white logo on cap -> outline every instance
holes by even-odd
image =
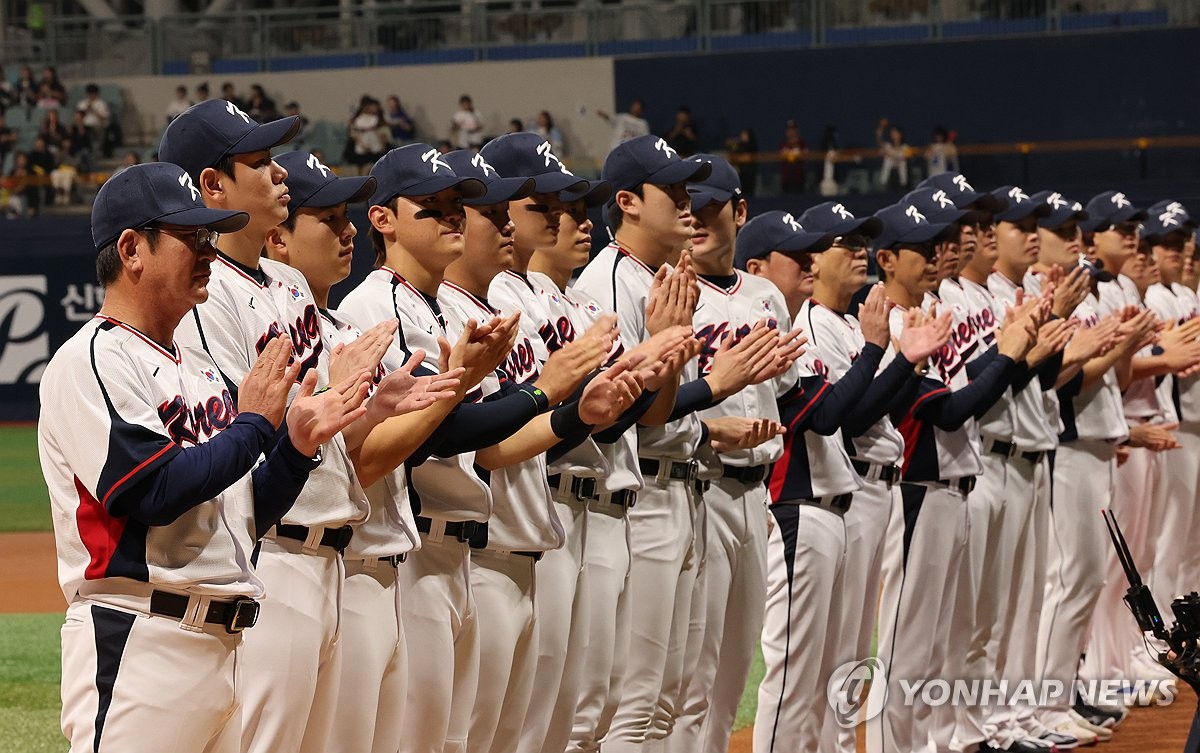
[[[539,145],[536,150],[538,154],[544,157],[546,167],[551,167],[551,161],[558,164],[558,169],[562,172],[569,175],[572,174],[566,168],[558,157],[552,151],[551,143],[547,141]]]
[[[1180,202],[1170,202],[1165,209],[1165,211],[1173,215],[1186,215],[1186,211]]]
[[[483,158],[481,154],[475,154],[471,161],[473,166],[482,170],[486,177],[494,174],[498,175],[497,171]]]
[[[321,173],[323,177],[328,177],[329,172],[329,168],[320,162],[318,158],[314,155],[310,154],[307,160],[307,166],[310,170],[322,172]]]
[[[953,201],[949,199],[944,190],[938,190],[933,194],[931,198],[939,203],[940,207],[943,209],[950,207],[954,207]]]
[[[1076,202],[1072,204],[1072,210],[1076,212],[1081,211],[1083,208],[1081,204],[1082,203]]]
[[[1054,192],[1049,195],[1046,200],[1046,203],[1053,207],[1054,212],[1060,210],[1067,203],[1059,192]]]
[[[1113,195],[1110,200],[1114,204],[1119,208],[1128,207],[1132,205],[1123,193],[1118,192]]]
[[[250,124],[250,117],[233,103],[227,101],[225,110],[232,116],[241,117],[245,123]]]
[[[965,176],[958,174],[952,179],[952,183],[962,192],[974,191],[973,187],[967,182]]]
[[[660,137],[655,144],[655,149],[663,152],[667,157],[678,156],[676,151],[672,148]]]
[[[790,213],[786,213],[782,218],[782,223],[790,225],[792,232],[801,232],[803,229],[800,223],[795,220],[794,216]]]
[[[1159,215],[1158,219],[1164,227],[1168,227],[1180,224],[1176,217],[1176,213],[1172,211],[1168,206],[1168,210]]]
[[[854,219],[854,216],[843,206],[845,205],[839,203],[833,206],[831,210],[834,213],[839,215],[841,219],[845,220]]]
[[[201,194],[199,190],[195,187],[191,178],[187,173],[182,173],[178,179],[178,183],[182,188],[186,188],[189,192],[189,200],[194,202],[200,198]]]
[[[1008,191],[1008,197],[1018,203],[1028,200],[1030,197],[1022,191],[1021,187],[1014,187]]]
[[[439,166],[447,168],[449,170],[450,166],[440,159],[439,152],[435,149],[431,149],[421,155],[422,161],[431,163],[431,172],[436,173],[439,167]]]
[[[909,205],[904,213],[913,219],[915,224],[919,224],[927,221],[925,216],[914,206]]]

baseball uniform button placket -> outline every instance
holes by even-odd
[[[849,510],[853,496],[851,492],[842,494],[822,497],[806,498],[800,499],[795,503],[801,505],[819,507],[839,514],[843,514]]]
[[[735,480],[747,485],[753,485],[761,483],[766,479],[769,469],[769,465],[764,464],[755,466],[734,466],[726,464],[722,464],[722,478]]]
[[[1040,462],[1046,455],[1046,451],[1020,451],[1015,444],[1001,440],[992,439],[988,447],[988,452],[1009,458],[1016,457],[1020,457],[1033,464]]]
[[[900,481],[901,473],[900,467],[895,465],[886,465],[869,463],[861,460],[851,459],[851,463],[854,469],[864,481],[882,481],[890,487]]]
[[[352,539],[354,531],[351,526],[347,525],[334,528],[279,524],[275,528],[275,536],[296,540],[304,543],[306,549],[321,546],[332,548],[340,554],[344,552]]]
[[[222,624],[228,633],[235,634],[255,625],[259,614],[259,602],[246,597],[229,600],[209,599],[203,622],[209,624]],[[193,600],[203,598],[195,595],[188,595],[159,590],[154,590],[150,597],[148,612],[152,614],[183,620],[188,616]]]

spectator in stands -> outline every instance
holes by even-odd
[[[67,133],[67,138],[70,142],[70,149],[73,156],[77,157],[86,165],[83,170],[90,171],[90,160],[92,152],[91,140],[88,128],[84,124],[84,117],[82,112],[76,111],[73,116],[73,121]]]
[[[197,85],[195,91],[195,102],[197,103],[205,101],[210,98],[210,91],[208,83],[205,81]]]
[[[880,120],[876,130],[876,139],[882,158],[882,165],[880,175],[880,183],[887,191],[898,192],[908,189],[908,164],[909,146],[905,143],[903,131],[899,126],[891,125],[886,117]]]
[[[7,126],[4,113],[0,113],[0,167],[4,164],[7,155],[15,149],[17,140],[17,136],[15,132]]]
[[[510,134],[523,132],[525,129],[523,121],[518,118],[511,118],[508,124],[508,127],[506,132]]]
[[[140,155],[135,151],[128,151],[124,156],[121,164],[113,173],[114,177],[122,171],[130,167],[141,163]]]
[[[562,134],[555,125],[552,117],[548,111],[544,110],[537,115],[535,132],[551,144],[552,151],[560,157],[566,156],[565,145]]]
[[[167,105],[166,112],[166,122],[169,123],[194,104],[187,94],[187,88],[181,85],[176,87],[175,94],[175,98]]]
[[[40,205],[40,191],[36,185],[26,152],[19,151],[14,154],[13,166],[8,173],[4,181],[4,186],[8,193],[8,198],[5,208],[6,217],[10,219],[35,216]]]
[[[453,115],[451,127],[451,139],[457,148],[478,150],[483,142],[483,124],[475,110],[472,99],[469,95],[464,94],[460,97],[459,108]]]
[[[300,125],[296,135],[288,145],[292,151],[307,150],[307,140],[308,136],[307,129],[310,121],[306,116],[301,113],[299,103],[295,101],[290,101],[284,107],[284,117],[289,117],[296,116]]]
[[[67,104],[67,91],[58,76],[55,66],[46,66],[43,70],[38,86],[37,95],[37,106],[43,108],[56,108]]]
[[[57,164],[54,154],[50,151],[44,138],[39,136],[35,140],[32,148],[28,154],[29,172],[36,182],[37,204],[30,204],[36,209],[50,203],[52,195],[48,177]]]
[[[72,195],[76,177],[80,170],[78,157],[72,155],[72,144],[69,139],[64,141],[56,156],[56,165],[50,173],[50,184],[53,191],[53,203],[57,206],[66,206],[72,203]]]
[[[62,123],[57,109],[48,109],[45,114],[39,126],[38,135],[46,144],[51,152],[56,152],[64,141],[69,137],[69,132],[66,126]]]
[[[802,193],[806,186],[806,165],[804,158],[807,151],[806,143],[800,135],[796,121],[790,119],[786,121],[784,137],[779,147],[780,159],[781,188],[784,193]]]
[[[99,87],[94,83],[89,83],[85,89],[85,97],[76,105],[76,111],[83,114],[83,124],[87,129],[90,143],[93,150],[103,138],[111,120],[111,113],[107,102],[99,96]]]
[[[275,101],[266,94],[262,86],[254,83],[251,87],[251,93],[247,101],[247,112],[251,118],[260,123],[264,123],[276,120],[280,117]]]
[[[752,129],[745,128],[735,137],[727,139],[726,148],[728,155],[728,161],[736,168],[744,195],[748,199],[754,196],[757,182],[758,163],[756,158],[758,149],[757,141]]]
[[[246,110],[246,103],[241,97],[237,95],[235,87],[232,82],[227,81],[222,84],[221,91],[221,97],[226,100],[233,103],[238,109]]]
[[[840,193],[841,187],[838,181],[837,166],[840,158],[838,153],[839,145],[839,138],[836,126],[828,123],[824,129],[821,141],[821,149],[824,154],[821,179],[819,185],[819,192],[822,196],[829,197],[834,196]]]
[[[347,146],[347,161],[356,166],[360,175],[367,174],[376,161],[390,148],[390,132],[383,119],[381,106],[378,100],[365,94],[360,99],[359,107],[349,122],[349,136]]]
[[[933,132],[933,141],[927,149],[925,155],[927,166],[927,175],[930,177],[948,172],[959,173],[958,155],[953,135],[944,128],[938,125]]]
[[[20,70],[18,78],[15,84],[19,102],[23,103],[27,108],[33,108],[37,103],[37,99],[38,85],[34,77],[32,69],[29,65],[23,65]]]
[[[402,145],[415,140],[416,134],[414,123],[403,108],[397,96],[393,95],[388,97],[386,101],[385,118],[390,130],[392,143],[396,146]]]
[[[440,154],[446,154],[454,150],[453,144],[448,139],[442,139],[437,142],[436,146]]]
[[[688,157],[696,153],[698,146],[698,142],[689,107],[682,106],[677,110],[675,121],[671,128],[664,136],[665,141],[682,157]]]
[[[18,102],[19,96],[17,91],[13,84],[4,74],[3,68],[0,66],[0,116],[9,108]]]
[[[597,116],[609,123],[613,126],[613,138],[610,150],[624,142],[650,133],[649,123],[643,117],[645,108],[644,101],[635,98],[630,104],[628,112],[618,113],[615,117],[602,110],[597,110]]]

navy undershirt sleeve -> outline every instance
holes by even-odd
[[[653,404],[659,393],[655,391],[643,391],[630,407],[610,426],[592,435],[596,442],[603,444],[612,444],[619,440],[624,433],[636,424],[639,419],[646,413]]]
[[[898,393],[904,390],[913,374],[914,365],[898,354],[883,371],[873,378],[860,399],[852,405],[842,424],[844,433],[852,437],[860,436],[881,420],[888,412]]]
[[[884,354],[884,350],[876,344],[866,343],[848,371],[827,389],[812,410],[808,412],[802,426],[795,427],[811,430],[823,435],[832,435],[842,427],[843,421],[863,398],[877,371],[880,362]]]
[[[1039,381],[1039,386],[1043,392],[1054,389],[1063,365],[1064,351],[1060,351],[1043,362],[1037,370]]]
[[[109,503],[112,514],[127,516],[148,526],[167,526],[193,508],[213,498],[251,471],[261,454],[264,446],[273,441],[274,429],[265,417],[252,413],[240,413],[229,426],[207,442],[175,453],[171,459],[131,486],[119,492]]]
[[[447,457],[492,446],[513,435],[532,419],[547,409],[548,405],[545,395],[528,384],[506,383],[500,391],[478,403],[461,403],[442,423],[427,442],[428,452],[424,446],[415,454],[419,457],[426,457],[430,454]]]
[[[972,382],[961,389],[952,391],[944,385],[933,380],[924,380],[929,385],[936,385],[920,396],[914,410],[917,417],[930,422],[942,431],[952,431],[962,427],[966,420],[982,416],[1002,396],[1018,366],[1009,357],[998,354]]]
[[[552,431],[562,440],[547,451],[547,462],[551,463],[559,459],[567,452],[583,443],[590,435],[594,427],[584,422],[579,414],[579,404],[576,400],[558,407],[551,414],[550,419]]]
[[[716,403],[710,386],[705,379],[701,378],[685,383],[679,387],[673,409],[667,422],[675,421],[695,412],[711,407]]]

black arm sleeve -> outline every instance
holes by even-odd
[[[979,377],[996,356],[999,353],[994,345],[965,365],[969,379],[973,381]]]
[[[1081,370],[1057,391],[1061,400],[1069,400],[1079,395],[1083,387],[1084,375],[1083,371]]]
[[[842,425],[845,433],[852,437],[860,436],[883,418],[888,412],[898,393],[905,388],[914,372],[914,365],[898,354],[893,361],[870,382],[860,400],[853,404],[843,420]]]
[[[624,413],[610,426],[592,435],[596,442],[604,444],[612,444],[619,440],[624,433],[636,424],[639,419],[646,413],[653,404],[658,395],[658,391],[644,391]]]
[[[589,436],[594,427],[584,422],[579,414],[579,403],[576,401],[560,406],[554,410],[550,417],[552,432],[562,440],[547,451],[547,462],[551,463],[560,458],[567,452],[583,443]]]
[[[668,418],[668,422],[677,420],[691,413],[705,409],[715,404],[711,388],[705,379],[701,378],[684,384],[679,387],[672,412]]]
[[[313,458],[307,457],[297,451],[285,431],[274,445],[264,462],[253,471],[255,529],[257,537],[261,537],[285,515],[295,502],[310,474],[317,464]]]
[[[148,526],[167,526],[193,508],[213,498],[251,471],[261,454],[263,447],[273,440],[274,430],[267,418],[253,413],[240,413],[227,428],[205,443],[176,452],[172,458],[136,483],[123,490],[109,503],[112,514],[127,516]]]
[[[998,400],[1009,385],[1016,366],[1012,359],[998,354],[975,380],[964,388],[954,391],[932,380],[925,380],[938,385],[919,397],[913,411],[921,420],[927,420],[941,430],[950,431],[960,428],[967,419],[982,416]]]
[[[832,435],[841,428],[844,419],[862,399],[873,379],[884,353],[883,349],[872,343],[867,343],[862,349],[849,370],[828,389],[808,413],[802,427],[822,435]],[[789,431],[794,430],[789,425]]]
[[[430,454],[447,457],[491,446],[511,436],[548,407],[545,395],[530,385],[509,383],[502,390],[480,403],[463,403],[443,421],[427,442],[429,452],[422,452],[424,446],[414,455],[425,458]]]
[[[914,370],[909,376],[902,388],[898,390],[888,409],[888,413],[893,424],[898,424],[911,410],[920,393],[919,389],[923,381],[923,376]]]

